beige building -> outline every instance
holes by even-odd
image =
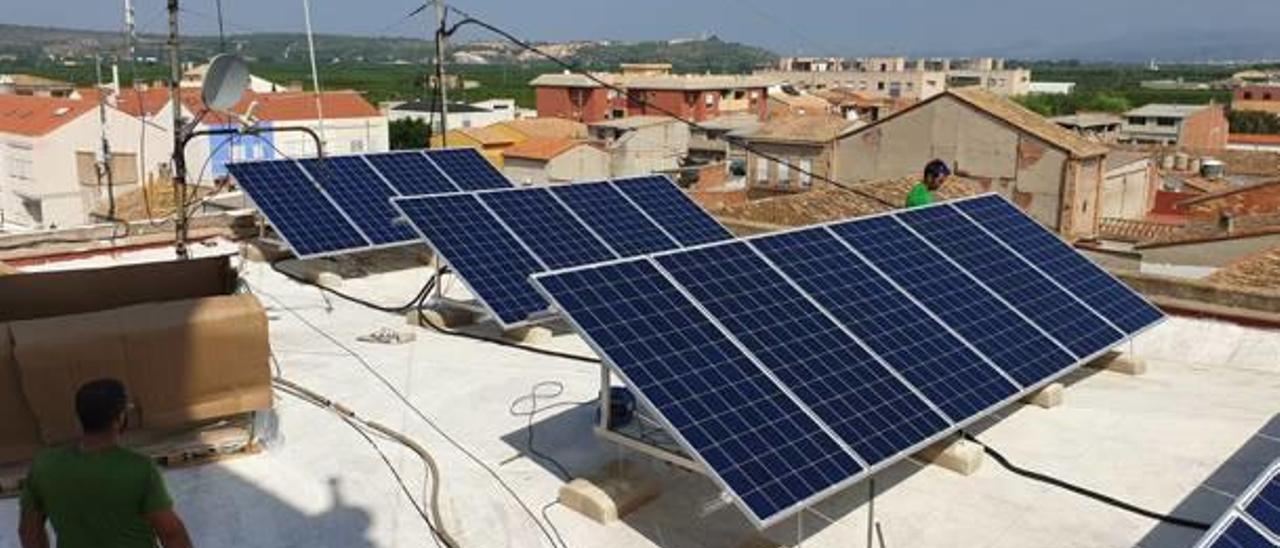
[[[751,189],[784,192],[807,191],[813,186],[815,177],[819,179],[830,178],[835,137],[853,126],[854,122],[829,114],[817,115],[799,115],[772,120],[751,134],[741,138],[747,145],[747,182]]]
[[[851,70],[762,70],[757,73],[806,90],[816,90],[834,87],[843,87],[878,98],[921,100],[928,99],[948,89],[967,87],[977,87],[1005,97],[1025,95],[1030,92],[1031,74],[1027,69],[1007,69],[1003,60],[990,58],[964,59],[920,59],[912,61],[904,57],[868,57],[855,60]]]
[[[503,151],[504,160],[503,171],[508,178],[518,183],[528,184],[602,180],[610,177],[610,158],[607,152],[585,141],[549,138],[534,138],[522,142]]]
[[[610,172],[613,177],[620,177],[676,170],[680,165],[680,160],[688,154],[690,141],[690,131],[687,125],[677,120],[663,116],[632,116],[625,118],[589,124],[590,135],[593,140],[602,143],[610,158]]]
[[[1069,237],[1092,237],[1096,232],[1107,148],[1087,140],[1006,99],[989,92],[968,88],[948,91],[896,113],[873,124],[848,131],[835,140],[833,171],[840,181],[866,181],[890,179],[918,173],[928,161],[937,158],[947,162],[956,174],[978,181],[984,187],[1005,196],[1043,224]]]
[[[1144,219],[1154,206],[1156,192],[1160,179],[1153,163],[1145,154],[1125,151],[1111,151],[1106,158],[1104,179],[1100,207],[1100,217],[1108,219],[1122,219],[1139,220]]]

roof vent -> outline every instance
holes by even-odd
[[[54,111],[54,116],[58,117],[65,116],[71,109],[68,107],[60,107]]]

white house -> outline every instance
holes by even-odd
[[[674,170],[680,166],[680,160],[689,154],[690,131],[687,125],[671,117],[642,115],[592,123],[589,127],[591,139],[604,143],[611,160],[610,172],[615,177],[649,174],[654,172]]]
[[[514,99],[494,99],[471,104],[451,103],[448,108],[447,122],[450,129],[488,126],[497,123],[515,120],[517,111]],[[388,111],[388,119],[392,122],[404,119],[415,119],[431,123],[433,132],[438,132],[441,126],[438,114],[433,114],[439,107],[428,101],[409,101],[392,106]]]
[[[1071,94],[1076,86],[1075,82],[1031,82],[1029,85],[1029,93],[1035,94],[1058,95],[1067,95]]]
[[[525,184],[600,180],[610,177],[610,155],[601,148],[586,141],[554,138],[532,138],[503,150],[503,170],[507,177],[514,181]]]
[[[96,100],[32,96],[0,95],[0,229],[33,229],[78,226],[88,221],[89,214],[106,195],[106,181],[99,177],[103,128]],[[134,189],[154,161],[167,162],[167,150],[148,150],[144,166],[139,153],[144,149],[140,121],[115,107],[105,109],[106,135],[113,153],[112,173],[116,194],[121,195]],[[159,131],[152,131],[155,137],[147,136],[144,146],[159,147],[164,138]]]

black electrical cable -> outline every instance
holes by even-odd
[[[325,292],[336,296],[342,299],[364,307],[383,312],[398,314],[412,310],[419,307],[436,283],[436,276],[432,275],[424,284],[412,300],[400,306],[387,306],[374,303],[322,285],[282,269],[279,264],[293,259],[284,259],[275,261],[269,263],[272,269],[298,283],[315,287]]]
[[[513,400],[508,409],[510,416],[527,417],[526,432],[526,446],[530,454],[552,465],[560,478],[566,481],[572,479],[572,475],[563,464],[553,457],[537,449],[535,442],[535,431],[533,423],[535,416],[551,409],[561,407],[588,405],[596,402],[596,399],[571,402],[561,402],[542,407],[538,405],[539,400],[548,400],[556,398],[564,393],[564,384],[558,381],[545,381],[534,384],[531,388],[529,393]],[[527,401],[530,408],[526,411],[517,408]]]
[[[269,293],[255,291],[256,294],[267,296],[312,330],[358,361],[368,373],[374,377],[386,388],[393,393],[401,403],[451,445],[483,470],[512,498],[539,529],[545,538],[555,546],[553,535],[532,510],[506,481],[490,466],[455,439],[408,399],[395,385],[375,368],[359,353],[335,337],[309,321],[306,317]]]
[[[442,334],[474,340],[552,357],[588,363],[598,364],[603,362],[598,358],[529,346],[504,340],[452,330],[446,329],[431,322],[419,308],[419,322]]]
[[[1184,527],[1201,530],[1208,530],[1212,525],[1204,522],[1160,513],[1139,507],[1102,493],[1045,474],[1022,468],[1014,464],[1003,455],[991,447],[985,444],[968,432],[963,432],[963,437],[982,447],[985,453],[998,462],[1001,466],[1018,475],[1072,492],[1117,508],[1155,520]]]
[[[472,24],[483,28],[500,36],[521,48],[545,58],[565,70],[584,77],[605,88],[635,101],[646,109],[658,112],[684,124],[692,129],[707,132],[706,128],[697,122],[686,119],[671,111],[649,102],[643,97],[631,97],[625,89],[601,79],[569,62],[550,54],[498,27],[477,18],[453,6],[447,8],[464,18],[442,33],[445,37],[451,35],[464,25]],[[814,180],[823,182],[866,199],[872,200],[892,208],[901,206],[870,193],[854,188],[835,180],[818,174],[787,161],[777,156],[760,150],[742,141],[734,141],[733,144],[758,156],[787,167],[796,172],[810,176]]]
[[[558,499],[550,502],[542,507],[541,514],[551,528],[560,546],[568,546],[561,536],[553,521],[548,514],[548,510],[553,507],[561,503]]]

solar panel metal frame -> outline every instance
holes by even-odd
[[[900,452],[893,457],[873,463],[868,463],[862,472],[835,484],[831,487],[763,520],[758,520],[742,501],[734,500],[735,505],[741,509],[749,521],[759,529],[767,528],[840,491],[847,488],[900,461],[906,456],[922,450],[1011,404],[1051,384],[1110,351],[1111,346],[1079,359],[1072,364],[1032,384],[1024,386],[1011,380],[1017,388],[1012,395],[969,417],[959,418],[950,417],[943,413],[943,417],[950,419],[952,426]],[[593,264],[536,273],[530,276],[535,288],[559,311],[560,305],[538,281],[540,277],[550,276],[558,273],[589,269],[644,258],[649,261],[716,326],[719,331],[752,359],[789,397],[795,399],[790,390],[759,362],[759,358],[749,350],[695,299],[691,296],[683,286],[653,258],[659,256],[738,242],[746,242],[754,252],[763,257],[778,274],[818,307],[823,315],[830,317],[830,312],[788,275],[774,265],[762,251],[755,247],[752,241],[777,235],[819,228],[823,228],[839,241],[852,250],[853,246],[829,228],[835,225],[850,222],[847,218],[841,220],[798,227],[720,242],[713,242],[654,253],[647,256],[634,256]],[[604,363],[628,385],[634,385],[621,370],[574,318],[567,314],[559,314],[571,324],[589,346],[603,359]],[[662,418],[664,425],[677,441],[682,449],[702,464],[704,471],[708,468],[702,458],[674,429],[666,419]],[[967,338],[959,337],[969,348],[1008,379],[1009,374],[991,361],[987,355],[971,345]],[[1132,333],[1128,333],[1114,344],[1119,345],[1163,323],[1163,318]],[[950,207],[950,204],[991,196],[999,196],[994,193],[986,193],[981,195],[928,205],[923,207]],[[895,216],[902,211],[893,210],[857,218],[854,222],[878,217]],[[915,301],[906,290],[887,274],[881,275],[901,293]],[[884,360],[879,354],[873,351],[856,335],[848,333],[878,360]],[[652,412],[655,408],[643,393],[636,393],[637,398]],[[984,284],[977,285],[1004,303],[1005,301]],[[974,276],[968,270],[956,265],[967,276]],[[887,363],[887,367],[900,377],[900,372]],[[1116,278],[1107,273],[1114,283],[1125,285]],[[725,487],[723,480],[713,477],[720,487]],[[1026,258],[1006,248],[1022,260],[1031,263]],[[796,399],[796,403],[808,410],[808,405]],[[1101,316],[1094,308],[1083,303],[1086,308]],[[825,422],[818,420],[825,430],[831,428]],[[925,397],[926,402],[936,408],[935,403]],[[860,260],[870,263],[854,250]],[[916,238],[928,243],[917,233]],[[932,313],[928,308],[918,304],[927,312]],[[839,438],[833,435],[837,442],[844,444]],[[908,382],[914,391],[919,389]],[[1050,337],[1051,341],[1060,344],[1057,340]],[[944,252],[943,257],[951,260]],[[1045,275],[1037,269],[1037,274]]]
[[[532,313],[524,319],[516,322],[509,323],[503,320],[482,294],[475,289],[465,276],[459,274],[458,277],[464,286],[481,305],[486,313],[505,330],[513,330],[539,324],[557,316],[556,312],[550,307],[541,312]],[[499,221],[499,228],[504,231],[537,262],[546,270],[546,266],[542,259],[532,252],[522,240],[477,196],[476,201],[492,216]],[[390,203],[406,218],[410,218],[398,202],[402,200],[441,197],[474,196],[477,192],[454,192],[456,193],[413,196],[402,196],[393,198]],[[459,272],[444,254],[439,251],[426,235],[416,224],[411,221],[408,223],[419,237],[421,242],[425,242],[431,248],[442,263],[455,273]],[[509,189],[492,189],[497,192]]]
[[[276,233],[293,252],[297,259],[311,259],[331,257],[369,250],[392,248],[414,243],[412,240],[404,242],[385,244],[374,244],[365,232],[354,222],[350,216],[297,160],[289,159],[259,160],[241,163],[254,163],[279,162],[292,164],[338,212],[344,219],[365,241],[365,246],[342,248],[314,253],[301,253],[288,237],[262,210],[248,190],[242,187],[260,213],[274,229]]]
[[[1195,544],[1195,548],[1210,548],[1234,521],[1241,521],[1280,547],[1280,537],[1271,531],[1246,511],[1247,507],[1272,480],[1280,481],[1280,459],[1277,459],[1260,473],[1258,477],[1238,496],[1204,536]]]

